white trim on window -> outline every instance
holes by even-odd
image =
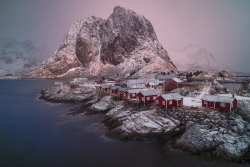
[[[172,104],[172,100],[171,101],[170,99],[169,104]]]
[[[153,96],[153,100],[157,99],[156,98],[156,96]]]

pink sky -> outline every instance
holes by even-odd
[[[10,37],[21,40],[26,39],[37,39],[48,44],[51,48],[51,53],[57,49],[71,24],[79,19],[83,19],[92,15],[106,19],[112,13],[114,6],[119,5],[125,7],[145,16],[152,24],[159,40],[166,50],[173,48],[176,49],[181,49],[190,44],[194,44],[207,49],[219,60],[224,62],[236,70],[250,72],[250,32],[250,0],[125,0],[41,0],[37,1],[31,0],[9,0],[5,2],[0,1],[0,37]]]

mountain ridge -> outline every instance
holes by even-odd
[[[18,74],[22,73],[27,72],[36,68],[45,60],[48,58],[48,54],[46,52],[46,46],[44,45],[40,45],[36,44],[31,40],[18,41],[14,39],[8,39],[10,38],[2,39],[1,37],[0,42],[0,75],[14,74]]]
[[[78,21],[73,24],[72,25],[64,38],[58,50],[45,62],[38,68],[29,73],[23,75],[23,77],[39,77],[43,78],[48,77],[66,77],[71,75],[78,76],[110,75],[119,73],[120,74],[129,75],[130,72],[134,71],[135,75],[141,75],[146,73],[162,71],[168,72],[172,70],[175,71],[177,70],[175,66],[169,57],[167,51],[162,46],[158,40],[152,25],[144,16],[140,15],[129,9],[120,6],[116,6],[113,11],[113,12],[106,20],[92,16]]]

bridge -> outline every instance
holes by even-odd
[[[250,77],[250,76],[232,76],[233,78],[236,77]]]

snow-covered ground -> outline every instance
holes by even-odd
[[[209,94],[209,92],[210,86],[205,86],[198,96],[194,97],[184,97],[183,100],[183,105],[186,106],[200,107],[202,106],[202,102],[201,99],[205,94]]]
[[[184,97],[183,100],[183,105],[186,106],[201,107],[202,106],[201,99],[196,98],[192,97]]]

